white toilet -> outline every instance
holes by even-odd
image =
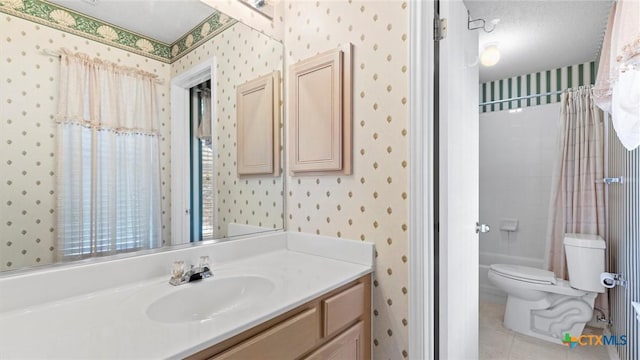
[[[566,333],[576,337],[582,334],[585,325],[592,317],[595,299],[598,293],[602,293],[606,290],[600,283],[600,274],[605,271],[604,264],[605,243],[601,236],[581,234],[565,234],[564,243],[569,275],[569,281],[555,278],[554,272],[523,266],[503,264],[491,264],[488,276],[491,282],[508,294],[504,318],[505,327],[520,333],[560,344]]]

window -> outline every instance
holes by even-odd
[[[105,255],[161,246],[161,212],[158,113],[155,76],[102,61],[92,61],[84,55],[63,51],[60,74],[60,93],[65,95],[61,100],[57,115],[58,147],[57,225],[58,256],[65,260]],[[102,79],[116,79],[107,82]]]

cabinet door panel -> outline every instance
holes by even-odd
[[[289,164],[292,175],[321,175],[342,174],[349,175],[351,171],[351,136],[352,98],[351,69],[352,65],[351,44],[341,49],[335,49],[296,63],[290,67],[290,95],[289,99],[290,117],[290,141]]]
[[[342,165],[342,51],[336,51],[331,53],[320,55],[292,66],[292,89],[293,93],[292,134],[293,149],[291,166],[293,171],[307,171],[340,170]]]
[[[237,86],[237,163],[238,175],[272,174],[279,175],[280,162],[279,137],[280,130],[279,101],[279,71]]]
[[[353,321],[359,318],[365,312],[365,297],[364,293],[365,285],[361,283],[340,293],[322,301],[323,315],[323,337],[331,336],[335,332],[346,326]]]
[[[335,338],[324,345],[304,359],[307,360],[364,360],[364,343],[363,339],[364,331],[364,323],[361,321],[356,324]]]

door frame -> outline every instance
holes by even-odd
[[[434,266],[434,198],[433,194],[434,184],[433,171],[434,117],[434,39],[433,34],[434,2],[409,1],[410,48],[409,63],[410,82],[409,89],[410,179],[409,226],[409,283],[411,291],[409,293],[409,357],[413,359],[434,359],[435,307],[434,300],[438,290],[433,287],[436,274]]]
[[[216,58],[212,57],[174,77],[171,81],[171,176],[171,245],[190,243],[190,223],[191,201],[190,197],[191,187],[190,164],[190,110],[191,104],[190,89],[195,86],[207,80],[211,80],[212,123],[216,116],[216,95],[214,77],[214,72],[216,68]]]

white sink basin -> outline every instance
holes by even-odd
[[[256,301],[271,293],[275,287],[274,283],[267,278],[256,276],[244,276],[217,278],[215,277],[179,286],[173,292],[160,298],[149,305],[146,311],[147,316],[152,320],[165,323],[178,323],[200,321],[205,321],[213,318],[218,315],[227,313],[245,308],[250,304],[250,300]]]

